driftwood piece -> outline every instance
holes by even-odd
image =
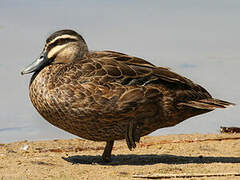
[[[220,130],[220,132],[223,133],[240,133],[240,127],[222,127],[221,125]]]
[[[203,177],[215,177],[232,176],[240,176],[240,173],[211,173],[207,174],[156,174],[140,175],[142,174],[136,175],[131,176],[134,178],[138,178],[155,179],[172,178],[186,178]]]
[[[139,144],[138,146],[140,147],[153,146],[151,145],[162,144],[178,143],[190,143],[199,142],[214,141],[219,141],[234,140],[240,140],[240,136],[236,136],[238,137],[225,137],[213,138],[197,139],[193,139],[187,140],[189,139],[179,140],[161,140],[156,143],[151,142]]]

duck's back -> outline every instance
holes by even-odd
[[[213,99],[205,89],[189,80],[173,72],[166,68],[157,67],[142,59],[115,52],[107,51],[101,52],[93,52],[86,55],[81,59],[75,61],[69,64],[60,64],[47,66],[38,73],[34,75],[30,85],[30,97],[33,104],[42,116],[51,123],[56,126],[81,137],[88,139],[102,141],[123,139],[130,119],[134,121],[140,130],[140,136],[146,135],[157,129],[175,125],[190,117],[210,111],[218,107],[224,107],[227,102]]]

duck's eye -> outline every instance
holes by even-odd
[[[62,44],[61,43],[61,39],[57,39],[59,40],[56,40],[56,43],[55,41],[56,45]]]

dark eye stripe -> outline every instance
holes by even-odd
[[[49,51],[54,47],[60,45],[66,44],[70,42],[76,42],[77,40],[78,39],[66,38],[60,38],[58,39],[52,43],[48,45],[47,46],[47,51]]]

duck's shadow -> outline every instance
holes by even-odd
[[[65,160],[74,164],[90,164],[111,165],[151,165],[160,163],[169,164],[186,164],[193,163],[197,164],[210,163],[240,163],[240,157],[225,157],[199,156],[197,157],[187,156],[165,155],[167,154],[159,155],[154,155],[150,154],[148,155],[122,155],[112,156],[112,162],[108,163],[104,163],[101,158],[101,156],[79,156],[79,155],[67,157],[61,157]]]

